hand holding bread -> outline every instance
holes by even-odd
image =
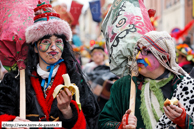
[[[178,105],[178,101],[177,98],[173,98],[170,100],[169,101],[168,97],[164,103],[165,108],[167,106],[174,105]]]
[[[170,99],[172,100],[166,99],[166,101],[164,103],[164,108],[163,106],[164,112],[169,119],[175,123],[175,122],[178,118],[179,121],[179,117],[181,119],[183,118],[180,116],[184,115],[185,117],[184,106],[175,98]]]

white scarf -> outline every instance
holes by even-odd
[[[153,91],[150,90],[150,82],[149,80],[147,84],[146,82],[144,94],[145,98],[146,102],[145,100],[147,110],[150,117],[151,124],[152,128],[153,129],[156,127],[157,122],[155,118],[154,117],[154,113],[153,115],[151,104],[153,104],[153,105],[158,117],[160,118],[162,115],[163,114],[161,110],[160,111],[160,106],[158,101],[156,97],[153,92]]]
[[[38,62],[37,67],[37,72],[39,76],[43,79],[44,79],[48,78],[50,72],[49,72],[42,70]],[[55,69],[54,67],[54,69],[52,75],[53,78],[56,74],[58,70],[59,66],[58,64]]]

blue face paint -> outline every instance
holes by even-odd
[[[141,63],[142,64],[146,67],[149,65],[142,59],[138,59],[137,62],[137,63]]]

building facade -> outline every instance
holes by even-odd
[[[172,33],[172,31],[176,29],[176,30],[180,29],[180,30],[184,29],[185,25],[185,0],[164,0],[163,7],[163,29],[168,32],[171,33]]]
[[[191,21],[194,19],[194,0],[185,0],[185,26]],[[194,35],[194,25],[192,25],[191,29],[189,29],[187,37],[188,36],[189,37],[192,45],[194,45],[194,37],[193,39]]]
[[[158,16],[161,17],[157,20],[158,24],[156,30],[161,31],[163,30],[168,32],[170,34],[179,30],[183,30],[188,23],[193,20],[194,16],[194,0],[144,0],[146,8],[149,9],[155,9],[156,11],[156,15],[154,16]],[[194,44],[194,39],[193,41],[194,33],[194,27],[190,27],[192,28],[188,31],[188,34],[184,35],[184,37],[178,40],[178,44],[179,43],[183,42],[184,38],[188,35],[191,39],[191,43]]]

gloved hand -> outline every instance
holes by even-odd
[[[185,128],[186,112],[184,106],[179,102],[178,101],[178,106],[172,105],[164,107],[163,108],[166,115],[172,122],[173,120],[173,123],[177,124],[179,127],[184,128]]]
[[[134,115],[130,114],[131,112],[131,111],[129,108],[123,116],[121,124],[119,127],[119,129],[136,129],[137,125],[137,119]]]

